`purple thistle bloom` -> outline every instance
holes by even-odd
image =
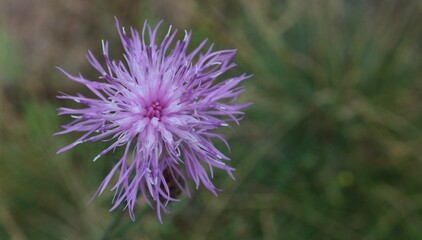
[[[161,211],[168,213],[166,207],[169,202],[178,201],[171,189],[176,189],[190,196],[187,179],[194,180],[197,189],[201,184],[216,196],[218,189],[214,186],[206,169],[207,165],[213,178],[213,168],[225,170],[230,177],[234,178],[233,174],[234,168],[227,166],[225,162],[230,160],[212,144],[213,139],[219,139],[229,148],[224,136],[213,131],[233,121],[238,124],[243,115],[242,109],[251,104],[234,104],[235,100],[245,88],[236,86],[250,76],[243,75],[220,81],[216,79],[235,65],[231,61],[235,54],[236,50],[227,50],[213,51],[212,44],[207,51],[200,53],[206,43],[206,40],[190,53],[187,49],[192,33],[185,31],[184,39],[172,44],[177,32],[170,28],[161,43],[157,43],[157,33],[161,22],[153,29],[145,22],[141,37],[136,30],[130,28],[130,35],[121,29],[116,18],[116,24],[124,50],[124,62],[110,60],[108,53],[108,43],[103,41],[103,52],[105,63],[104,68],[89,50],[87,57],[88,61],[100,74],[99,81],[90,81],[81,76],[73,76],[59,68],[69,79],[86,86],[96,97],[91,98],[78,94],[74,96],[63,94],[59,98],[72,100],[85,106],[81,109],[59,108],[59,115],[70,115],[75,120],[63,126],[64,130],[57,133],[83,132],[84,134],[73,143],[59,150],[58,153],[64,152],[82,143],[102,140],[111,142],[110,146],[98,154],[94,161],[120,146],[124,149],[124,153],[105,178],[94,196],[101,195],[115,174],[119,176],[111,190],[115,192],[111,211],[117,208],[122,202],[129,211],[131,218],[135,219],[134,208],[138,201],[138,195],[141,194],[145,202],[156,209],[158,217],[161,223]],[[146,34],[150,42],[146,44]]]

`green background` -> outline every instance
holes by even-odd
[[[245,0],[228,1],[222,0],[95,1],[76,0],[0,0],[0,239],[168,239],[422,239],[422,105],[422,1],[306,0],[261,1]],[[247,109],[245,119],[232,130],[223,130],[231,145],[231,165],[236,168],[236,182],[223,173],[216,174],[214,181],[223,191],[216,198],[202,187],[189,199],[183,196],[181,202],[170,206],[172,214],[163,217],[164,223],[160,224],[153,210],[138,208],[138,219],[132,223],[127,213],[108,212],[113,194],[108,191],[91,203],[87,203],[118,156],[110,154],[95,163],[91,161],[106,144],[96,143],[79,145],[71,151],[57,156],[55,152],[75,139],[77,134],[52,137],[69,118],[56,116],[56,108],[69,103],[55,99],[59,91],[73,94],[86,91],[82,86],[68,80],[53,67],[60,66],[75,75],[79,72],[94,80],[97,76],[84,57],[89,48],[99,57],[101,53],[101,39],[110,40],[112,58],[121,59],[121,47],[114,24],[114,16],[118,17],[122,25],[140,29],[145,19],[154,24],[164,19],[163,35],[170,24],[177,29],[193,29],[192,48],[207,36],[220,49],[239,49],[235,61],[239,66],[226,77],[244,72],[255,75],[244,83],[247,89],[238,102],[253,101],[254,105]]]

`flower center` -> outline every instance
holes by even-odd
[[[146,117],[147,117],[151,119],[154,117],[159,118],[159,120],[161,116],[161,112],[163,108],[159,101],[158,100],[154,102],[153,103],[153,104],[145,109],[147,110]]]

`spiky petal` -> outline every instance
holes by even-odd
[[[201,184],[216,196],[217,190],[205,169],[208,165],[212,179],[213,168],[225,170],[233,179],[233,168],[225,164],[230,159],[213,145],[213,139],[221,140],[228,146],[224,136],[213,131],[233,121],[238,123],[243,115],[242,109],[250,104],[234,104],[239,94],[245,89],[237,85],[250,76],[243,75],[223,80],[217,80],[222,74],[235,66],[232,60],[236,51],[232,50],[213,51],[212,45],[204,52],[205,40],[194,51],[188,52],[188,46],[192,33],[185,31],[184,39],[174,42],[177,30],[172,31],[171,26],[161,43],[157,43],[157,33],[161,22],[153,29],[145,22],[141,35],[131,27],[128,35],[115,19],[124,50],[124,61],[111,60],[108,53],[108,42],[102,42],[105,67],[88,51],[87,60],[100,74],[98,81],[87,80],[82,76],[73,76],[60,69],[69,79],[84,85],[94,94],[95,98],[87,97],[81,94],[74,96],[63,94],[58,98],[73,100],[85,107],[80,109],[59,108],[59,115],[70,115],[75,120],[63,126],[64,130],[56,134],[83,132],[83,135],[74,142],[58,151],[63,153],[81,143],[99,141],[110,141],[110,145],[95,157],[94,161],[120,146],[124,149],[124,153],[103,181],[95,195],[100,195],[106,188],[115,174],[119,176],[112,188],[115,193],[112,210],[123,204],[129,211],[131,218],[135,219],[134,208],[138,201],[138,196],[142,195],[145,202],[156,208],[158,217],[161,222],[161,212],[168,212],[166,207],[169,202],[178,201],[177,196],[172,195],[172,188],[176,188],[189,196],[188,180],[193,180],[197,189]]]

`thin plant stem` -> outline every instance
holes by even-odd
[[[123,218],[125,211],[123,211],[123,210],[118,213],[117,213],[103,233],[101,237],[98,239],[103,240],[110,239],[114,239],[118,237],[122,237],[130,228],[134,226],[138,222],[129,221],[125,221],[127,222],[119,227],[122,218]],[[148,211],[150,207],[147,204],[140,209],[136,215],[136,219],[138,219],[142,216]]]
[[[119,224],[124,215],[124,211],[123,210],[118,213],[116,213],[114,217],[99,239],[102,240],[110,239],[111,235],[112,235],[113,231]]]
[[[121,237],[132,227],[136,224],[138,224],[137,222],[127,221],[125,224],[120,227],[116,229],[115,233],[115,237]],[[144,206],[140,209],[136,215],[136,219],[138,219],[143,216],[144,216],[146,212],[150,209],[149,205],[145,204],[145,206]]]

